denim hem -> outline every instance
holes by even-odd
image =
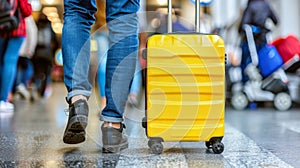
[[[123,118],[118,118],[112,117],[101,115],[100,118],[101,121],[112,122],[123,122]]]
[[[87,99],[90,97],[91,93],[91,91],[81,90],[76,90],[69,92],[67,96],[67,101],[70,101],[71,98],[77,95],[82,95],[87,97]]]

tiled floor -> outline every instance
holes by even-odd
[[[52,96],[47,100],[42,100],[38,102],[32,103],[20,100],[15,102],[17,110],[13,113],[0,113],[0,168],[5,167],[100,167],[116,167],[141,168],[145,167],[156,168],[162,167],[166,168],[205,167],[203,168],[234,167],[238,168],[247,167],[277,167],[281,168],[294,167],[300,167],[300,159],[299,155],[300,145],[300,107],[295,107],[286,112],[281,112],[277,111],[272,108],[260,108],[256,110],[235,111],[228,107],[225,114],[226,118],[224,143],[225,147],[225,151],[219,155],[207,150],[203,142],[185,142],[163,143],[164,147],[164,152],[160,155],[156,155],[151,153],[147,145],[147,138],[140,122],[144,115],[144,102],[138,108],[128,107],[125,115],[127,128],[126,132],[129,137],[129,148],[117,154],[102,154],[101,149],[101,142],[100,123],[97,112],[98,110],[97,96],[92,96],[89,101],[90,107],[89,123],[87,131],[87,138],[86,142],[76,145],[67,145],[62,142],[62,137],[67,117],[64,111],[67,105],[64,99],[66,92],[62,83],[54,83]]]

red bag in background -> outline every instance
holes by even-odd
[[[284,62],[285,63],[292,59],[294,59],[292,58],[298,54],[298,57],[300,57],[300,43],[299,39],[295,36],[294,35],[290,35],[285,38],[281,38],[277,39],[271,43],[274,45],[281,56]]]

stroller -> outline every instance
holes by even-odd
[[[253,27],[249,25],[244,25],[244,30],[245,30],[251,57],[251,63],[246,66],[245,73],[249,79],[246,83],[242,84],[241,80],[233,85],[231,90],[232,94],[231,103],[233,107],[238,110],[243,110],[248,106],[250,102],[273,102],[276,109],[283,111],[287,110],[292,106],[292,101],[287,85],[288,79],[284,71],[281,67],[283,65],[283,61],[281,57],[274,46],[267,45],[257,52],[254,40],[253,30],[252,29]]]

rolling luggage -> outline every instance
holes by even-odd
[[[143,122],[149,140],[148,145],[153,153],[158,154],[162,153],[163,149],[162,142],[197,141],[204,141],[207,148],[212,149],[213,152],[219,154],[223,152],[224,146],[221,141],[224,135],[225,86],[225,63],[224,42],[222,38],[217,35],[208,35],[199,33],[199,14],[196,18],[196,33],[171,33],[171,3],[169,0],[169,20],[168,29],[169,33],[151,36],[147,42],[147,47],[145,56],[147,59],[146,82],[146,116]],[[196,13],[199,13],[199,1],[197,1],[196,9]]]

